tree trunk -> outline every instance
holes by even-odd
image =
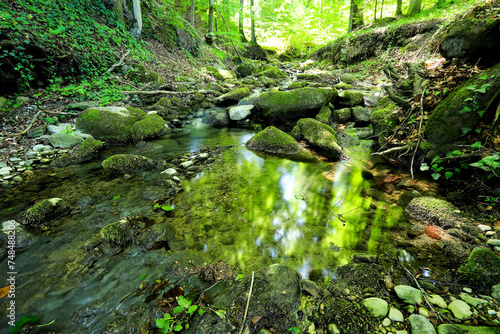
[[[383,18],[383,12],[384,0],[382,0],[381,3],[380,20],[381,19]]]
[[[351,0],[350,5],[349,26],[348,24],[348,33],[351,33],[353,29],[353,25],[354,7],[354,0]]]
[[[255,29],[254,10],[254,0],[250,0],[251,18],[251,43],[258,43],[256,42]]]
[[[239,15],[239,34],[241,35],[241,39],[243,43],[247,43],[248,41],[245,36],[244,34],[243,19],[244,0],[240,0]]]
[[[138,38],[141,36],[142,30],[142,17],[140,5],[140,0],[132,0],[134,17],[134,27],[132,28],[132,32],[135,37]]]
[[[214,0],[209,0],[209,24],[208,31],[207,42],[210,46],[213,42],[213,35],[214,29],[213,31],[214,25]]]
[[[194,16],[195,8],[195,4],[194,0],[191,0],[191,4],[190,17],[190,22],[193,27],[194,27]]]
[[[376,21],[377,17],[377,0],[375,0],[374,13],[374,22]]]
[[[401,16],[402,14],[402,0],[397,0],[396,12],[396,16]]]
[[[362,10],[362,0],[352,0],[351,4],[352,6],[352,22],[351,27],[352,25],[352,31],[363,26],[364,22]]]
[[[420,13],[422,0],[410,0],[410,4],[408,10],[408,16],[412,16],[416,14]]]

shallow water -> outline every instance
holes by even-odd
[[[17,319],[28,314],[38,314],[44,324],[56,318],[54,325],[74,333],[99,332],[118,314],[125,314],[127,307],[121,304],[122,299],[137,288],[143,274],[153,278],[162,276],[166,259],[175,251],[192,250],[208,262],[222,260],[247,273],[272,263],[283,263],[299,271],[303,277],[329,275],[335,267],[346,263],[354,252],[376,253],[379,249],[391,246],[391,241],[386,232],[404,220],[401,208],[381,203],[374,208],[371,198],[361,195],[368,184],[361,176],[361,164],[355,161],[334,163],[306,163],[274,158],[262,158],[246,149],[244,143],[254,134],[253,130],[233,128],[216,129],[194,121],[186,130],[135,146],[115,148],[102,153],[98,160],[81,165],[35,172],[38,176],[18,188],[2,194],[0,200],[0,222],[12,219],[36,202],[46,198],[61,197],[73,206],[73,211],[55,222],[55,227],[42,233],[36,241],[26,249],[18,249],[16,258],[17,282]],[[189,156],[204,146],[236,145],[225,153],[220,163],[210,171],[204,171],[183,184],[184,191],[175,198],[173,211],[169,213],[153,211],[152,183],[160,170],[143,172],[126,179],[121,175],[107,173],[101,168],[100,161],[113,154],[124,153],[140,154],[160,160],[185,153]],[[98,240],[100,228],[132,214],[146,217],[173,236],[170,250],[147,251],[141,242],[134,243],[118,254],[112,253],[92,260],[92,242]],[[7,328],[6,317],[0,317],[0,328]],[[0,308],[5,312],[7,298],[0,300]],[[2,268],[6,268],[6,259],[2,259]]]

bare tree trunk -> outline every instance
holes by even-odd
[[[138,38],[141,36],[142,30],[142,16],[140,4],[140,0],[132,0],[134,17],[134,27],[132,28],[132,32],[135,37]]]
[[[255,29],[254,10],[254,0],[250,0],[251,18],[251,43],[258,43],[256,42]]]
[[[381,4],[380,19],[384,18],[383,17],[383,12],[384,0],[381,0]]]
[[[209,25],[208,30],[207,43],[211,45],[213,42],[213,37],[214,29],[213,31],[214,25],[214,0],[209,0]]]
[[[245,36],[244,34],[243,19],[244,0],[240,0],[239,15],[239,34],[241,35],[241,39],[243,43],[247,43],[248,41]]]
[[[397,0],[396,12],[396,16],[401,16],[402,14],[402,0]]]
[[[354,5],[354,0],[351,0],[350,5],[349,26],[348,24],[348,33],[351,33],[353,29],[353,19],[354,9],[355,3]]]
[[[352,30],[354,30],[364,25],[363,13],[362,4],[362,0],[353,0],[352,3],[352,16],[353,14],[352,21]]]
[[[375,0],[374,13],[374,22],[376,21],[377,17],[377,0]]]
[[[422,0],[410,0],[410,4],[408,10],[408,16],[412,16],[416,14],[420,13],[421,8]]]
[[[193,27],[194,27],[194,16],[195,8],[195,4],[194,0],[191,0],[191,4],[190,17],[190,22]]]

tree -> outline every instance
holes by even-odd
[[[402,0],[397,0],[396,9],[396,16],[401,16],[402,14]]]
[[[210,44],[213,42],[213,38],[214,14],[214,0],[209,0],[209,27],[208,32],[207,43]]]
[[[255,29],[254,10],[254,0],[250,0],[251,18],[251,43],[258,43],[256,42]]]
[[[421,9],[422,0],[410,0],[410,2],[407,15],[410,16],[420,13]]]
[[[360,27],[364,25],[364,23],[361,4],[362,6],[362,0],[351,0],[350,12],[349,21],[349,27],[348,32],[351,32]]]
[[[375,0],[374,11],[374,22],[376,21],[377,17],[377,0]]]
[[[248,41],[245,36],[244,34],[243,25],[243,14],[244,4],[244,0],[240,0],[239,15],[239,34],[241,35],[241,39],[243,43],[247,43]]]
[[[190,22],[193,27],[194,25],[194,16],[195,8],[195,4],[194,0],[191,0],[190,18]]]
[[[140,4],[140,0],[132,0],[134,17],[134,22],[132,30],[132,34],[137,38],[141,37],[142,29],[142,16]]]

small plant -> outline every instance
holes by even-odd
[[[175,208],[174,207],[170,205],[166,205],[162,206],[160,204],[156,203],[155,202],[154,208],[160,208],[165,211],[171,211]]]
[[[114,197],[113,195],[113,200],[121,199],[119,198],[122,196],[118,195],[115,195]]]
[[[48,124],[53,124],[58,123],[58,119],[56,118],[46,117],[45,120]]]
[[[179,296],[177,300],[178,306],[174,308],[172,316],[169,312],[164,314],[164,318],[156,320],[156,325],[160,330],[162,334],[177,332],[189,328],[189,320],[193,314],[197,311],[200,315],[206,312],[206,311],[197,305],[192,305],[193,301],[189,300],[182,296]]]
[[[296,327],[290,327],[292,328],[288,328],[288,331],[294,334],[298,334],[303,332],[298,328]]]
[[[68,143],[71,147],[71,136],[74,132],[74,130],[72,130],[70,125],[67,125],[66,128],[66,130],[63,130],[62,133],[66,133],[67,134],[68,142]]]

